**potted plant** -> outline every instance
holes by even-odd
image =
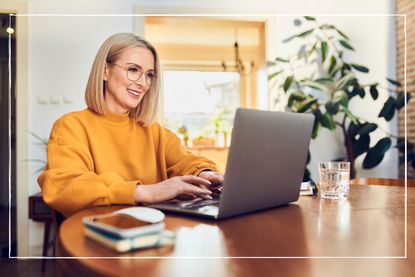
[[[348,104],[351,99],[362,99],[370,94],[372,101],[378,101],[379,90],[386,91],[390,94],[380,111],[375,111],[380,119],[390,121],[409,99],[411,95],[403,92],[402,85],[393,79],[387,78],[388,83],[394,88],[384,88],[377,82],[365,84],[359,79],[359,75],[369,73],[369,67],[347,60],[343,54],[347,51],[355,51],[349,38],[345,33],[332,24],[321,24],[315,17],[305,16],[304,18],[309,28],[287,38],[284,42],[289,43],[294,40],[302,40],[303,44],[299,48],[296,55],[288,57],[277,57],[270,65],[274,69],[268,78],[271,83],[278,83],[282,84],[278,94],[287,100],[285,106],[287,111],[314,114],[315,118],[312,134],[313,139],[317,138],[322,127],[334,131],[340,127],[348,160],[351,164],[351,178],[356,178],[355,159],[364,154],[363,168],[368,169],[376,167],[383,159],[385,154],[392,146],[392,138],[398,139],[395,147],[399,148],[402,157],[405,146],[405,139],[384,131],[384,137],[380,139],[372,146],[370,134],[378,128],[378,124],[357,116],[350,110]],[[408,143],[408,157],[415,167],[415,159],[413,144]],[[309,179],[310,173],[306,168],[305,180]],[[297,68],[302,69],[302,74],[298,73]]]

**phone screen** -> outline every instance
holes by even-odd
[[[115,214],[107,216],[94,218],[93,221],[96,222],[119,228],[124,229],[139,227],[144,226],[150,224],[150,223],[142,221],[138,219],[131,216],[119,214]]]

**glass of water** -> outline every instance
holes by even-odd
[[[350,172],[350,162],[319,162],[320,184],[320,197],[327,199],[342,199],[347,198],[349,190]]]

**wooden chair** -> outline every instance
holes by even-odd
[[[44,257],[48,256],[48,250],[52,245],[53,249],[53,256],[56,256],[56,248],[58,233],[59,228],[64,219],[64,216],[50,207],[43,201],[43,197],[42,192],[36,194],[29,197],[29,218],[37,222],[43,222],[45,225],[42,250],[42,256]],[[46,259],[42,259],[42,266],[41,268],[42,272],[45,272],[46,263]],[[51,231],[52,229],[52,239],[50,239]]]
[[[376,185],[395,186],[405,186],[405,179],[398,179],[378,178],[355,178],[350,181],[351,186],[352,185]],[[407,186],[410,187],[415,187],[415,180],[413,179],[408,179],[407,182]]]

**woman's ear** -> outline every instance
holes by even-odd
[[[109,69],[106,62],[103,75],[103,79],[104,81],[108,81],[109,71]]]

